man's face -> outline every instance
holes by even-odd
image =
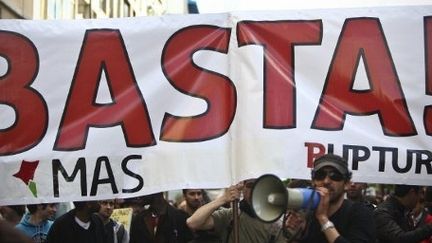
[[[112,215],[114,208],[114,200],[102,200],[104,201],[99,201],[100,209],[99,208],[99,213],[102,218],[107,219]]]
[[[347,192],[347,196],[349,199],[356,200],[361,199],[363,196],[363,190],[366,189],[366,184],[364,183],[351,183],[349,187],[348,188]]]
[[[53,217],[57,211],[57,204],[53,203],[49,204],[48,204],[44,207],[41,205],[38,206],[38,208],[40,208],[43,219],[49,219]]]
[[[332,167],[326,166],[317,171],[312,179],[314,186],[319,187],[324,187],[328,189],[330,194],[330,203],[334,203],[338,201],[342,197],[343,197],[345,192],[350,184],[345,178],[342,174]]]
[[[185,195],[184,195],[186,203],[190,208],[195,209],[199,208],[202,205],[203,201],[203,194],[201,189],[187,189]]]
[[[423,194],[421,190],[418,191],[418,192],[413,189],[411,189],[408,193],[409,196],[406,198],[410,199],[406,202],[408,202],[406,206],[409,209],[414,209],[419,201],[422,200]]]

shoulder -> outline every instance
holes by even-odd
[[[71,210],[71,211],[68,212],[59,217],[54,221],[53,225],[58,225],[67,224],[65,223],[69,222],[71,223],[75,221],[74,220],[75,212]]]
[[[15,224],[15,228],[20,229],[18,230],[22,230],[26,228],[26,226],[21,222],[19,223],[16,225]]]
[[[354,218],[359,221],[370,225],[370,226],[374,226],[374,215],[375,207],[373,204],[363,201],[359,202],[353,202],[350,217]]]
[[[45,222],[44,220],[43,226],[44,228],[48,228],[49,229],[52,225],[54,222],[50,220],[46,220]]]
[[[223,208],[220,208],[214,211],[212,214],[213,217],[223,217],[227,216],[231,217],[232,213],[232,209],[231,208],[227,208],[221,207]]]
[[[188,218],[189,216],[186,212],[180,209],[174,207],[170,205],[168,207],[168,214],[170,214],[176,217],[183,218]]]
[[[117,222],[117,221],[110,219],[110,220],[113,224],[114,232],[116,232],[121,231],[125,229],[123,224]]]
[[[76,223],[74,219],[74,213],[70,211],[57,218],[54,222],[51,223],[50,228],[48,234],[51,237],[61,237],[61,235],[65,234],[68,232],[72,232],[71,229]]]
[[[187,205],[185,200],[184,200],[176,207],[179,209],[185,210]]]
[[[220,208],[216,210],[212,213],[211,217],[212,216],[215,219],[225,218],[229,218],[230,220],[232,213],[232,209],[230,208]]]
[[[103,227],[103,222],[100,216],[97,215],[97,213],[95,213],[91,215],[91,221],[95,223],[96,225],[100,226],[102,225]]]
[[[363,221],[359,219],[372,220],[373,218],[373,209],[365,203],[363,202],[353,202],[349,200],[345,200],[342,205],[340,210],[339,217],[346,218],[345,222],[346,221],[353,221],[353,219]]]
[[[396,216],[403,214],[403,209],[397,205],[397,203],[392,200],[389,200],[390,198],[389,199],[385,201],[379,205],[377,207],[374,211],[374,216],[386,215],[398,217]]]
[[[376,208],[376,206],[370,202],[368,201],[360,201],[358,202],[352,202],[352,207],[356,210],[360,210],[364,211],[373,212]]]

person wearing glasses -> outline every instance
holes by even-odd
[[[320,196],[320,200],[316,209],[307,214],[303,217],[299,214],[290,214],[285,221],[285,227],[292,232],[295,231],[301,232],[296,239],[289,239],[297,242],[311,242],[316,243],[327,242],[331,243],[356,242],[375,242],[375,227],[373,217],[373,211],[362,203],[352,201],[345,199],[345,193],[351,182],[351,173],[348,168],[348,162],[343,158],[333,154],[326,154],[314,160],[314,167],[312,170],[312,185],[314,189]]]
[[[121,224],[114,220],[110,218],[113,213],[115,205],[115,201],[113,200],[101,200],[103,201],[99,201],[100,208],[97,214],[101,219],[104,225],[105,230],[104,230],[106,238],[107,238],[109,242],[118,243],[128,243],[129,241],[129,235],[123,224]]]

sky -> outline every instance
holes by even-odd
[[[217,13],[233,11],[244,11],[267,10],[301,9],[322,8],[360,7],[383,6],[417,5],[432,5],[432,0],[196,0],[198,7],[200,13]]]

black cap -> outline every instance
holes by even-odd
[[[337,155],[331,154],[326,154],[314,160],[314,169],[313,169],[315,172],[326,166],[332,167],[344,175],[349,175],[350,173],[348,169],[348,165],[347,161],[343,158]]]

